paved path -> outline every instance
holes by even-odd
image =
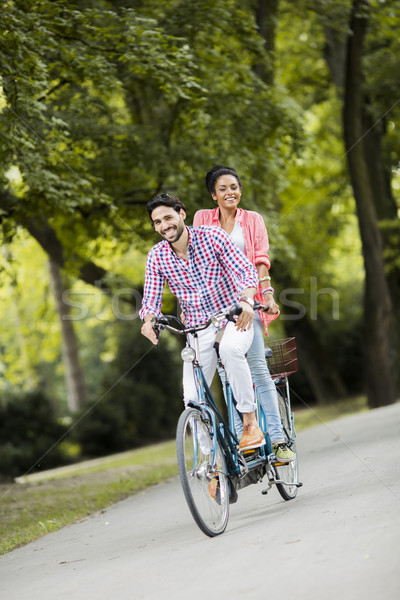
[[[297,437],[303,486],[296,500],[285,503],[274,489],[265,497],[260,494],[263,484],[250,486],[239,493],[239,502],[231,507],[231,515],[227,530],[223,535],[212,539],[203,535],[194,523],[187,508],[177,479],[154,487],[115,505],[104,512],[52,534],[0,558],[0,599],[5,600],[140,600],[167,599],[182,600],[292,598],[296,600],[377,600],[398,600],[400,596],[400,404],[334,421],[303,432]]]

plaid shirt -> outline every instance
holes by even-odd
[[[187,327],[205,323],[218,310],[227,308],[240,299],[243,290],[250,287],[257,288],[258,282],[257,271],[226,233],[221,228],[211,227],[201,227],[197,228],[187,227],[189,235],[187,255],[189,260],[178,258],[168,242],[165,239],[152,248],[147,257],[143,302],[139,315],[142,320],[148,312],[158,317],[161,313],[162,296],[166,281],[171,291],[178,299],[185,316]]]

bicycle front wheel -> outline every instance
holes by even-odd
[[[277,489],[284,500],[290,500],[296,498],[298,487],[295,485],[298,481],[298,466],[296,449],[296,445],[294,437],[294,432],[292,432],[292,425],[287,402],[278,389],[278,402],[284,436],[287,444],[290,445],[291,450],[296,453],[296,457],[294,461],[286,464],[282,464],[278,466],[274,466],[276,473],[279,479],[286,483],[277,483]]]
[[[226,466],[224,455],[219,444],[217,444],[216,463],[214,471],[212,466],[213,443],[210,433],[211,425],[203,421],[201,414],[198,410],[189,408],[182,413],[178,422],[177,431],[177,456],[180,478],[186,500],[192,515],[199,528],[208,536],[213,537],[223,533],[227,526],[229,515],[229,490]]]

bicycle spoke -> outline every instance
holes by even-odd
[[[178,424],[177,437],[177,447],[179,471],[183,488],[189,507],[196,522],[205,534],[212,536],[218,535],[225,530],[229,514],[229,507],[228,484],[224,459],[221,449],[217,447],[215,471],[212,464],[213,446],[208,427],[202,420],[199,412],[194,409],[189,409],[182,414]]]
[[[286,484],[277,484],[278,491],[285,500],[289,500],[296,497],[298,489],[294,484],[298,482],[298,470],[297,453],[295,460],[284,465],[275,466],[275,470],[280,480],[286,482]],[[289,445],[292,451],[296,453],[296,446],[295,441],[292,437],[291,432],[291,422],[287,404],[282,394],[278,390],[278,401],[284,434],[286,439],[286,443]]]

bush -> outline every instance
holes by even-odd
[[[80,445],[84,456],[91,457],[121,451],[159,440],[169,439],[174,436],[178,417],[183,408],[182,395],[182,365],[178,348],[174,340],[166,334],[161,338],[159,350],[150,347],[150,342],[141,335],[137,327],[129,327],[121,327],[119,338],[119,350],[115,361],[108,366],[97,399],[79,415],[79,421],[73,431],[74,438]]]
[[[66,427],[60,423],[54,407],[48,398],[39,390],[26,393],[11,393],[1,399],[0,406],[0,474],[7,477],[17,476],[30,471],[44,470],[69,462],[58,442],[66,431]]]

